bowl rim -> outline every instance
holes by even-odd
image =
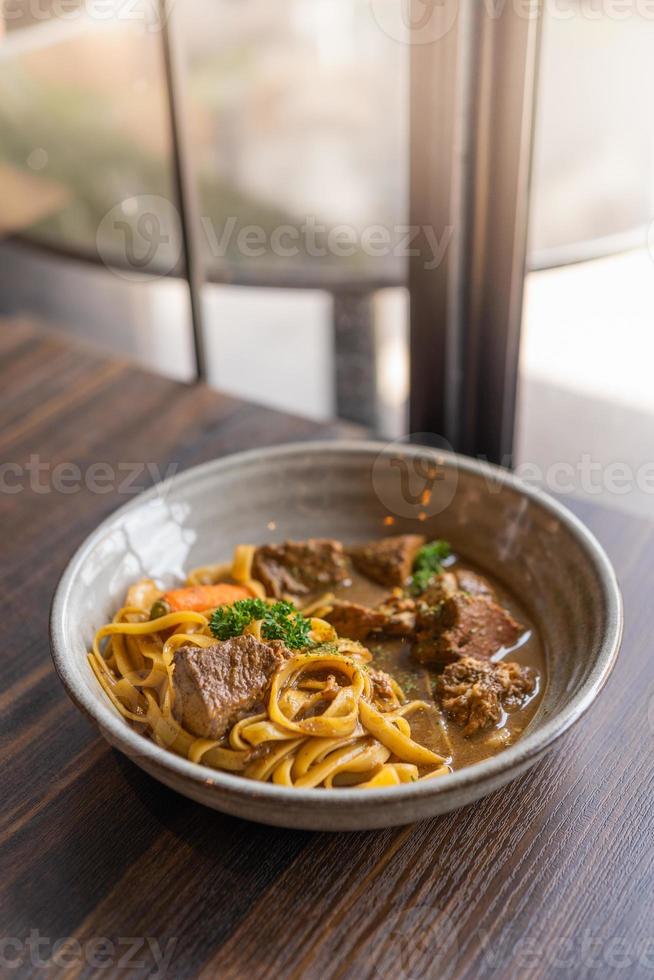
[[[55,669],[72,702],[128,757],[137,756],[151,768],[168,770],[182,778],[228,796],[260,803],[320,806],[322,810],[341,810],[354,806],[368,808],[386,804],[414,803],[437,797],[442,800],[483,783],[509,780],[511,770],[522,771],[586,713],[607,681],[619,653],[623,630],[623,601],[617,577],[608,556],[591,531],[565,505],[538,488],[529,485],[499,466],[444,450],[434,450],[443,464],[492,481],[524,496],[556,518],[570,532],[587,555],[595,571],[601,590],[606,629],[595,654],[590,672],[568,704],[535,730],[495,755],[454,772],[446,778],[366,791],[343,788],[332,794],[320,789],[300,789],[257,782],[183,759],[132,729],[106,699],[96,698],[78,680],[70,666],[65,634],[68,600],[78,572],[90,552],[117,520],[161,495],[160,485],[150,488],[113,511],[83,540],[68,562],[58,582],[52,600],[49,625],[51,652]],[[166,483],[178,491],[198,478],[238,468],[251,462],[313,453],[366,454],[374,457],[397,446],[397,442],[330,440],[305,441],[244,451],[199,464],[174,475]],[[417,455],[427,447],[406,442],[401,448],[408,456]]]

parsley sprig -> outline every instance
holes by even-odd
[[[251,598],[240,600],[228,606],[219,607],[213,614],[210,623],[210,630],[217,639],[224,640],[241,635],[250,623],[261,620],[261,637],[266,640],[280,640],[292,650],[310,646],[312,642],[310,636],[311,626],[310,621],[300,614],[291,602],[283,601],[270,604],[260,599]]]
[[[418,595],[426,589],[433,578],[443,572],[443,561],[451,555],[451,548],[448,542],[441,540],[437,540],[427,544],[420,549],[414,561],[412,577],[411,591],[414,595]]]

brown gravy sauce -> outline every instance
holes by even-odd
[[[459,728],[441,709],[434,699],[433,688],[438,674],[436,670],[418,664],[410,657],[411,643],[401,639],[370,639],[364,643],[374,656],[373,665],[390,673],[402,687],[409,700],[424,700],[430,705],[429,709],[414,713],[410,719],[413,738],[441,755],[451,757],[453,769],[458,769],[490,757],[515,742],[521,735],[537,711],[546,683],[546,666],[544,650],[535,625],[522,605],[496,579],[465,561],[457,561],[447,566],[453,569],[469,569],[482,575],[493,587],[499,603],[510,611],[517,620],[525,626],[525,632],[514,647],[501,651],[498,659],[513,661],[533,669],[540,678],[536,689],[522,707],[504,715],[496,727],[472,737],[464,737]],[[337,597],[370,606],[375,605],[388,596],[390,589],[380,586],[354,571],[350,584],[338,587],[334,592]]]

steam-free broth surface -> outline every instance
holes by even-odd
[[[538,707],[545,676],[545,662],[538,634],[525,609],[498,582],[462,561],[445,541],[408,533],[348,546],[335,539],[311,539],[259,545],[237,545],[231,562],[190,570],[186,583],[167,590],[151,579],[140,579],[128,589],[123,606],[97,631],[88,660],[107,696],[126,719],[162,746],[195,762],[260,781],[296,788],[383,787],[448,776],[451,772],[495,754],[520,737]]]
[[[515,741],[523,732],[534,716],[541,701],[546,681],[545,653],[536,627],[523,606],[497,579],[463,559],[450,564],[451,569],[469,569],[482,575],[491,585],[501,605],[508,609],[525,628],[525,632],[516,645],[502,652],[502,658],[533,669],[538,678],[536,689],[519,710],[504,714],[499,726],[473,737],[464,737],[459,727],[449,719],[434,700],[434,684],[437,676],[433,669],[419,664],[411,657],[411,642],[403,639],[380,639],[366,642],[374,657],[374,665],[386,671],[396,678],[409,698],[426,700],[431,705],[430,710],[416,713],[412,719],[412,727],[417,739],[439,754],[451,755],[453,768],[457,769],[480,761],[495,754]],[[366,606],[376,606],[388,593],[388,588],[377,585],[354,570],[349,585],[340,586],[334,590],[336,598],[350,600]]]

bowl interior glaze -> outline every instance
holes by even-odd
[[[608,676],[619,647],[622,625],[621,597],[611,565],[595,539],[564,507],[492,466],[412,446],[384,448],[380,443],[306,443],[242,454],[197,467],[132,500],[96,529],[73,557],[58,586],[52,606],[51,639],[55,666],[72,699],[98,726],[108,740],[162,782],[214,808],[262,822],[314,829],[362,829],[410,822],[461,806],[497,788],[529,767],[590,705]],[[113,615],[130,583],[145,575],[173,585],[193,566],[229,559],[236,544],[328,535],[348,542],[406,531],[447,538],[456,552],[497,577],[523,602],[540,629],[546,651],[548,680],[541,706],[521,740],[498,755],[440,780],[375,791],[294,790],[259,784],[196,765],[167,752],[135,733],[109,703],[88,666],[86,652],[96,629]]]

